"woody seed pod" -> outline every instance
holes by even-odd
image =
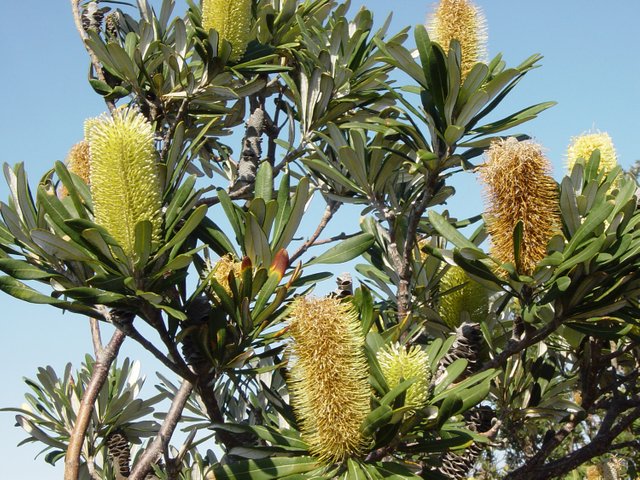
[[[485,212],[488,231],[491,235],[492,255],[502,262],[512,262],[520,273],[528,275],[533,273],[536,265],[546,254],[547,243],[557,231],[560,223],[557,184],[549,174],[551,166],[548,160],[543,155],[541,146],[531,141],[519,142],[515,137],[493,143],[487,152],[487,161],[479,170],[481,180],[485,183],[487,208]],[[513,233],[518,222],[522,222],[522,238],[518,261],[516,261],[514,250]]]
[[[336,462],[361,453],[365,442],[360,426],[370,410],[370,389],[368,381],[368,369],[363,350],[364,338],[357,314],[349,304],[334,298],[301,298],[294,301],[290,316],[290,332],[293,340],[291,350],[289,381],[291,403],[298,420],[303,439],[309,444],[311,453],[327,463]]]

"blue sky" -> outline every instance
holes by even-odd
[[[502,51],[508,64],[514,65],[536,52],[544,55],[542,67],[530,73],[512,94],[507,108],[514,111],[537,102],[555,100],[559,105],[517,131],[528,133],[545,146],[558,178],[562,175],[565,151],[571,137],[595,128],[609,133],[613,139],[622,165],[628,168],[640,155],[636,142],[640,109],[639,64],[640,38],[637,34],[637,20],[640,16],[640,1],[612,1],[605,7],[602,1],[588,0],[488,1],[477,0],[487,16],[490,56]],[[68,2],[36,0],[29,2],[4,2],[0,23],[0,50],[2,61],[0,68],[0,162],[25,162],[33,183],[57,160],[63,160],[70,146],[81,138],[83,119],[102,113],[104,105],[87,84],[88,61],[72,21]],[[0,384],[0,407],[21,405],[24,392],[23,376],[34,377],[38,366],[51,365],[60,370],[68,360],[77,365],[91,348],[87,322],[78,316],[20,302],[0,293]],[[0,413],[0,479],[61,479],[62,471],[33,458],[39,449],[33,446],[15,447],[23,437],[22,430],[14,428],[11,414]],[[433,2],[402,0],[394,2],[373,1],[353,1],[353,9],[365,4],[373,10],[379,23],[394,7],[394,29],[423,22]],[[479,213],[481,192],[470,173],[460,184],[460,194],[449,206],[458,217]],[[150,382],[157,365],[150,357],[126,342],[122,353],[140,357]],[[0,199],[6,201],[7,187],[0,181]]]

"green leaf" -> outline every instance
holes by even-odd
[[[375,431],[389,423],[393,417],[394,412],[391,406],[385,404],[378,407],[369,413],[361,425],[361,432],[367,437],[373,435]]]
[[[73,245],[69,240],[65,240],[57,236],[46,230],[38,229],[31,230],[31,237],[34,242],[48,254],[64,261],[93,261],[94,259],[85,251]]]
[[[307,472],[311,471],[318,467],[317,460],[312,457],[303,456],[301,457],[275,457],[264,459],[239,461],[235,462],[215,468],[213,472],[216,479],[221,480],[225,479],[244,480],[269,480]]]
[[[273,192],[273,170],[270,163],[266,161],[263,161],[257,171],[255,183],[255,197],[264,199],[265,203],[272,199]]]
[[[362,233],[343,241],[329,249],[307,263],[307,265],[320,264],[341,264],[349,261],[357,257],[366,251],[374,242],[374,236],[369,233]]]
[[[134,248],[136,256],[136,268],[140,270],[144,268],[149,258],[152,248],[152,225],[150,221],[146,220],[143,220],[136,223],[135,228],[135,237]]]
[[[439,234],[459,248],[468,248],[474,250],[479,250],[477,246],[463,235],[447,220],[441,215],[432,210],[429,210],[428,215],[429,221]]]
[[[0,269],[12,277],[19,280],[42,280],[52,278],[61,278],[56,272],[49,272],[34,265],[32,265],[26,262],[9,258],[0,258]]]

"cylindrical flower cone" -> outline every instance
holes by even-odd
[[[214,29],[219,33],[219,41],[226,40],[232,45],[231,61],[238,61],[244,54],[250,38],[252,23],[252,0],[203,0],[202,5],[202,25],[205,30]]]
[[[486,31],[486,21],[481,9],[468,0],[441,0],[426,26],[432,40],[440,44],[447,53],[451,42],[456,39],[460,44],[461,50],[461,73],[463,80],[476,63],[485,61],[487,56],[486,49],[487,38]]]
[[[578,160],[581,159],[588,161],[595,150],[599,150],[600,156],[599,170],[609,172],[618,165],[617,156],[615,148],[611,138],[606,132],[593,133],[586,134],[573,138],[571,143],[567,151],[567,168],[570,173]]]
[[[463,312],[467,312],[472,323],[481,322],[485,319],[488,312],[488,298],[487,291],[478,283],[469,278],[469,277],[463,269],[457,266],[452,266],[445,273],[440,282],[440,298],[439,313],[444,322],[452,329],[457,328],[461,323],[461,316]],[[451,290],[457,287],[462,287],[455,290]]]
[[[219,284],[220,284],[227,294],[231,295],[232,291],[229,282],[229,275],[231,274],[236,278],[240,278],[242,270],[242,262],[237,261],[229,254],[220,258],[209,270],[206,277],[210,281],[214,280]]]
[[[85,124],[85,135],[90,147],[90,185],[94,206],[94,214],[96,223],[104,227],[121,246],[128,258],[135,258],[135,226],[140,221],[150,221],[152,228],[152,245],[157,248],[161,240],[162,220],[162,194],[154,144],[154,132],[151,125],[142,114],[133,109],[121,109],[115,111],[112,116],[105,115],[98,118],[88,120]]]
[[[415,378],[417,380],[405,391],[405,406],[410,406],[416,408],[422,407],[427,401],[429,394],[430,384],[432,376],[430,366],[429,358],[426,352],[417,346],[413,346],[408,349],[396,343],[381,349],[377,355],[377,359],[388,386],[391,390],[401,383],[401,382]]]
[[[492,255],[502,262],[510,262],[515,265],[519,273],[528,275],[533,273],[537,263],[545,257],[547,244],[553,235],[558,232],[560,223],[558,186],[550,175],[551,164],[543,155],[541,146],[531,141],[520,142],[514,138],[494,142],[487,153],[487,161],[479,170],[481,180],[485,183],[487,208],[485,212],[488,232],[491,236],[491,245]],[[513,237],[515,226],[522,221],[522,241],[520,246],[519,259],[515,258]]]
[[[89,173],[90,169],[89,150],[89,145],[85,140],[77,143],[72,147],[67,156],[66,163],[65,161],[68,170],[81,178],[85,183],[90,184]],[[64,185],[61,185],[59,191],[59,197],[63,198],[69,195],[67,189]]]
[[[368,368],[363,351],[364,339],[361,325],[356,313],[349,304],[334,298],[298,298],[292,305],[290,316],[290,333],[293,340],[291,349],[289,383],[291,403],[297,418],[303,439],[309,444],[311,453],[322,461],[329,463],[343,460],[361,453],[366,441],[359,428],[370,410],[370,387],[368,381]]]

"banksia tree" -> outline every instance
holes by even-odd
[[[379,350],[377,358],[386,381],[389,388],[393,389],[405,380],[415,379],[415,382],[405,391],[405,406],[409,406],[419,408],[424,405],[428,398],[432,375],[431,371],[429,358],[426,352],[418,346],[412,346],[408,348],[395,343]]]
[[[311,298],[301,297],[293,303],[290,316],[290,331],[292,339],[289,381],[292,407],[297,416],[303,439],[309,444],[311,453],[325,462],[340,461],[361,453],[366,440],[359,428],[370,410],[369,400],[371,392],[368,382],[368,370],[363,351],[364,339],[361,326],[357,315],[349,304],[333,298]]]
[[[484,60],[486,56],[486,43],[487,39],[485,18],[480,8],[467,0],[441,0],[428,22],[428,29],[432,40],[437,42],[448,52],[451,40],[456,40],[460,43],[461,51],[461,74],[464,79],[475,64]]]
[[[443,320],[450,328],[455,329],[461,324],[461,315],[466,312],[471,322],[480,322],[484,320],[488,312],[488,295],[486,290],[478,283],[472,280],[463,269],[457,266],[452,266],[445,273],[440,282],[440,295],[439,314]]]
[[[551,165],[543,155],[541,146],[531,141],[520,142],[512,137],[507,139],[494,142],[488,151],[486,163],[479,169],[481,179],[485,186],[487,207],[486,212],[487,228],[491,236],[492,253],[499,261],[513,263],[520,274],[532,274],[538,262],[545,257],[548,242],[559,229],[558,186],[550,175]],[[522,240],[518,252],[514,252],[514,231],[520,222],[522,229]]]
[[[607,132],[600,132],[581,135],[572,139],[567,151],[567,166],[569,173],[579,159],[588,160],[594,151],[598,150],[600,154],[600,160],[599,169],[608,172],[618,165],[617,157],[615,148],[611,138]]]
[[[237,61],[243,56],[250,38],[252,23],[252,0],[203,0],[202,5],[202,25],[205,30],[214,29],[219,33],[219,41],[225,40],[231,44],[232,50],[230,60]]]
[[[121,109],[113,112],[113,116],[104,116],[87,121],[85,125],[85,135],[90,147],[90,183],[96,223],[106,228],[121,246],[128,257],[133,259],[135,250],[135,232],[136,224],[143,221],[150,221],[152,245],[157,246],[161,240],[162,220],[162,195],[154,145],[154,132],[151,125],[142,114],[133,109]]]

